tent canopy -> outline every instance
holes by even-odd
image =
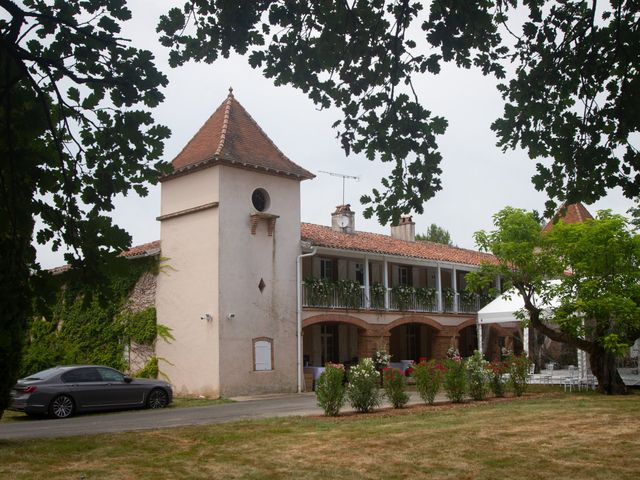
[[[506,323],[512,323],[521,321],[515,316],[515,312],[524,309],[524,301],[514,288],[503,294],[498,297],[478,311],[478,324]]]

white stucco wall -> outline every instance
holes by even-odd
[[[228,396],[244,394],[295,391],[296,387],[296,298],[295,267],[296,257],[300,252],[300,186],[297,180],[224,166],[220,168],[220,255],[219,259],[220,291],[219,311],[220,359],[220,375],[221,395]],[[271,206],[264,213],[278,215],[273,236],[267,235],[267,221],[259,221],[255,235],[251,233],[250,215],[256,212],[251,201],[251,194],[257,187],[268,191]],[[266,337],[273,339],[273,371],[254,371],[252,338]],[[266,286],[261,293],[258,287],[262,278]],[[227,319],[232,312],[236,318]]]
[[[218,277],[219,213],[217,207],[163,220],[161,226],[162,269],[158,276],[156,302],[158,323],[168,326],[175,339],[170,344],[159,340],[156,348],[161,372],[168,377],[177,395],[218,397],[220,392],[219,357]],[[162,214],[166,215],[218,201],[219,191],[217,166],[185,176],[162,182]],[[208,312],[212,317],[211,321],[202,319]]]

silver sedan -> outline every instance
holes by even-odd
[[[66,418],[78,412],[146,407],[151,408],[164,408],[172,402],[172,389],[169,383],[159,380],[132,378],[114,369],[103,366],[79,365],[71,366],[58,366],[37,373],[18,381],[11,392],[10,410],[21,411],[31,415],[40,415],[47,414],[56,418]]]

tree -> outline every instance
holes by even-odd
[[[334,106],[342,110],[342,117],[333,124],[346,152],[363,152],[368,159],[390,162],[394,167],[390,176],[381,180],[382,188],[362,197],[367,218],[375,213],[383,224],[413,210],[422,214],[423,204],[441,189],[437,136],[444,133],[448,122],[425,108],[413,89],[412,79],[420,74],[437,74],[444,63],[453,62],[461,68],[479,68],[485,75],[494,75],[503,82],[498,87],[505,101],[503,116],[491,125],[503,150],[522,146],[532,159],[539,159],[533,181],[536,188],[548,192],[547,213],[555,211],[555,200],[592,203],[618,185],[630,199],[640,194],[640,153],[633,137],[640,125],[640,24],[637,20],[640,6],[636,1],[611,0],[606,6],[602,2],[538,0],[489,0],[474,2],[443,0],[429,2],[426,12],[422,3],[405,0],[361,0],[326,2],[296,0],[262,1],[187,1],[182,9],[173,7],[158,25],[162,43],[171,48],[170,61],[174,67],[191,59],[210,62],[233,51],[249,55],[249,62],[277,84],[288,84],[305,92],[320,108]]]
[[[131,17],[124,0],[85,0],[76,2],[29,0],[19,3],[9,0],[0,0],[0,155],[0,291],[0,416],[8,403],[10,389],[16,380],[25,328],[32,306],[46,291],[47,274],[39,269],[32,244],[33,238],[43,244],[51,241],[54,251],[66,244],[71,250],[64,258],[73,268],[69,278],[89,288],[101,286],[101,273],[110,268],[126,268],[115,257],[130,244],[130,236],[111,222],[108,212],[113,209],[113,196],[134,191],[145,196],[147,182],[155,182],[158,174],[167,169],[160,159],[168,129],[154,123],[149,110],[164,98],[159,89],[166,84],[166,78],[154,67],[152,53],[131,47],[119,36],[120,24]]]
[[[443,228],[433,223],[432,223],[429,228],[425,234],[416,234],[416,240],[424,241],[428,241],[432,242],[439,243],[451,246],[453,245],[449,232]]]
[[[526,322],[536,330],[554,340],[574,346],[588,353],[592,371],[598,380],[600,392],[611,394],[626,393],[626,388],[616,369],[616,358],[625,354],[640,334],[640,236],[631,231],[624,217],[605,211],[599,213],[596,219],[574,224],[557,223],[549,233],[543,233],[533,213],[507,207],[494,216],[495,230],[490,232],[478,231],[474,237],[480,248],[495,255],[499,263],[483,265],[480,272],[466,276],[472,289],[487,284],[497,274],[501,275],[506,283],[513,286],[524,301]],[[550,311],[549,317],[545,319],[545,310]]]

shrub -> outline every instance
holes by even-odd
[[[447,396],[452,402],[457,403],[462,402],[467,390],[467,374],[464,362],[460,357],[458,357],[451,359],[447,359],[445,362],[446,371],[443,380],[443,387]]]
[[[406,382],[404,376],[400,370],[393,368],[386,368],[383,370],[384,388],[387,397],[394,408],[401,408],[405,406],[409,400],[409,396],[406,392]]]
[[[506,365],[502,362],[493,362],[489,364],[490,376],[490,381],[489,383],[491,390],[496,397],[504,397],[505,393],[506,382],[504,376],[504,375],[508,370]]]
[[[372,358],[363,358],[357,365],[350,368],[348,374],[347,397],[352,407],[358,411],[365,413],[370,411],[381,403],[380,393],[378,388],[379,382],[379,373],[375,368]]]
[[[388,366],[391,359],[391,355],[384,350],[379,350],[374,353],[372,359],[375,370],[381,371]]]
[[[510,380],[509,381],[511,387],[516,396],[520,396],[526,391],[530,365],[528,357],[524,354],[522,355],[511,355],[508,360]]]
[[[317,402],[327,416],[337,416],[345,402],[344,367],[342,364],[336,364],[328,363],[319,378],[316,385],[316,394]]]
[[[416,384],[416,388],[420,396],[425,403],[433,404],[436,396],[442,385],[445,369],[442,365],[432,360],[428,362],[423,360],[418,364],[412,366],[413,370],[412,374]]]
[[[469,395],[475,400],[484,400],[489,389],[489,379],[488,362],[483,357],[482,353],[476,349],[472,356],[467,359],[465,363],[467,374]]]

